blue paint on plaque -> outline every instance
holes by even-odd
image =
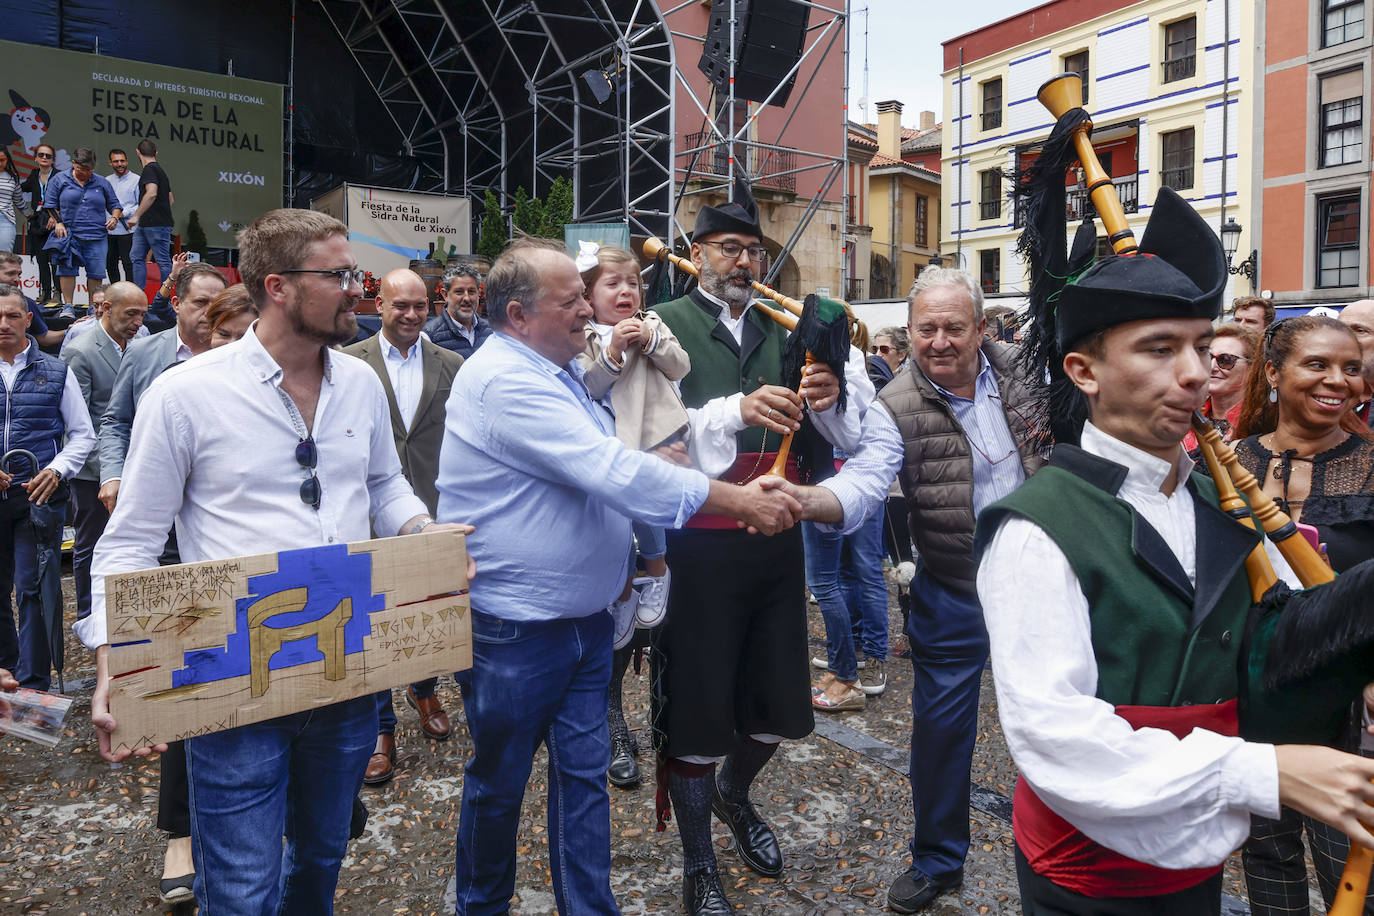
[[[371,553],[349,554],[347,545],[334,545],[279,552],[278,571],[248,578],[248,595],[235,601],[236,626],[223,646],[184,652],[184,666],[173,672],[173,687],[207,683],[250,675],[251,661],[248,609],[261,598],[292,589],[306,588],[306,605],[298,611],[279,613],[263,621],[263,626],[280,629],[316,622],[332,614],[343,599],[352,599],[352,615],[344,627],[345,655],[363,651],[365,637],[372,631],[370,615],[385,608],[385,596],[371,594]],[[325,659],[314,634],[283,643],[269,660],[268,669],[276,671]]]

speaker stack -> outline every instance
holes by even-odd
[[[810,10],[808,6],[788,0],[734,0],[735,24],[735,99],[764,102],[802,56]],[[731,0],[714,0],[703,53],[698,65],[722,95],[727,94],[729,76]],[[777,106],[785,106],[796,79],[794,72],[768,103]]]

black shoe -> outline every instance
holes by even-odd
[[[608,772],[608,778],[611,784],[620,788],[629,788],[639,785],[641,781],[640,767],[637,761],[637,749],[632,738],[627,734],[612,736],[612,757]]]
[[[684,909],[688,916],[725,916],[734,912],[726,896],[717,871],[713,870],[706,870],[690,875],[684,875],[683,884]]]
[[[889,910],[902,914],[914,914],[929,906],[934,900],[947,891],[962,886],[964,869],[960,868],[945,879],[937,881],[914,869],[908,871],[899,877],[890,888],[887,903]]]
[[[712,810],[730,829],[735,839],[739,855],[750,869],[765,877],[779,877],[783,870],[782,856],[774,833],[760,817],[747,799],[741,803],[730,802],[721,795],[719,787],[714,785]]]
[[[177,905],[194,899],[193,889],[195,874],[191,873],[170,879],[161,879],[159,883],[159,898],[163,903]]]

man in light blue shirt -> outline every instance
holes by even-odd
[[[1038,450],[1039,425],[1031,390],[1015,365],[1013,349],[986,339],[981,291],[970,274],[951,268],[926,268],[909,296],[912,362],[879,392],[878,401],[864,416],[861,447],[834,478],[798,492],[806,519],[840,525],[848,534],[882,506],[895,473],[908,504],[910,529],[919,557],[918,573],[911,586],[911,611],[907,626],[914,668],[911,779],[915,816],[911,868],[894,881],[888,896],[888,909],[898,913],[918,913],[961,882],[970,838],[968,818],[971,758],[976,736],[979,690],[990,646],[975,588],[974,526],[978,511],[1013,491],[1044,462]]]
[[[456,376],[448,406],[438,479],[440,519],[462,518],[476,527],[467,548],[483,572],[471,585],[474,666],[460,678],[475,753],[467,765],[457,841],[457,913],[504,913],[514,890],[516,837],[520,805],[537,747],[546,744],[550,759],[549,838],[555,897],[560,912],[619,913],[610,890],[609,803],[605,775],[611,753],[605,713],[612,654],[612,619],[606,608],[624,586],[632,541],[630,518],[662,526],[679,526],[700,509],[736,517],[769,534],[793,524],[800,504],[758,485],[734,486],[626,447],[615,436],[612,414],[588,396],[575,357],[585,348],[585,325],[592,315],[578,270],[559,244],[522,239],[500,256],[487,277],[488,317],[496,332]],[[681,445],[671,457],[686,460]]]

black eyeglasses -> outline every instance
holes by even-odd
[[[737,260],[741,254],[747,250],[751,261],[757,262],[762,261],[768,257],[767,249],[758,245],[747,247],[733,241],[702,241],[701,244],[717,246],[722,256],[730,260]]]
[[[295,458],[302,469],[309,471],[309,477],[301,483],[299,494],[302,502],[318,510],[321,503],[322,490],[320,482],[314,471],[317,465],[318,457],[317,449],[312,437],[308,437],[299,441],[295,451]]]
[[[1243,361],[1250,362],[1248,358],[1230,354],[1211,354],[1211,358],[1221,369],[1228,370],[1233,369],[1238,361]]]
[[[331,275],[336,277],[341,291],[347,291],[351,284],[357,284],[361,286],[366,276],[366,271],[357,268],[349,269],[345,268],[329,270],[323,269],[291,269],[279,271],[280,274],[308,274]]]

